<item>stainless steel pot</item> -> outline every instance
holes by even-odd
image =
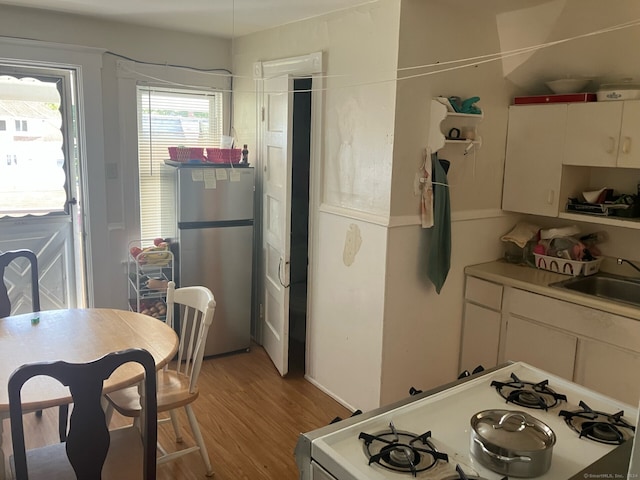
[[[485,410],[474,415],[471,419],[471,434],[470,449],[471,453],[481,464],[495,472],[515,477],[536,477],[542,475],[548,471],[551,465],[553,447],[557,439],[551,428],[541,421],[525,412],[512,410]]]

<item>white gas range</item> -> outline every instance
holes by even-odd
[[[301,480],[389,480],[414,478],[435,480],[472,479],[500,480],[508,477],[483,466],[471,453],[471,417],[485,410],[509,410],[525,412],[549,426],[556,435],[550,466],[546,473],[532,478],[544,480],[566,480],[599,461],[605,460],[625,449],[626,455],[622,461],[627,462],[634,435],[638,411],[633,407],[521,362],[514,362],[485,371],[441,388],[419,394],[392,405],[346,419],[300,436],[295,450]],[[386,449],[388,444],[400,444],[400,454]],[[613,427],[601,427],[598,422],[612,422]],[[605,469],[604,473],[612,476],[603,478],[622,478]],[[437,453],[424,453],[432,447]],[[405,463],[404,457],[412,459]],[[582,478],[588,477],[583,471]]]

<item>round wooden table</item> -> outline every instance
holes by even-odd
[[[163,367],[176,353],[178,345],[178,335],[162,321],[149,316],[127,311],[111,309],[66,309],[11,316],[0,319],[0,416],[7,415],[9,410],[7,386],[10,375],[19,366],[28,363],[62,360],[72,363],[84,363],[101,357],[110,352],[134,348],[141,348],[149,351],[155,359],[157,369]],[[35,410],[72,402],[68,389],[53,379],[42,377],[29,380],[22,389],[22,401],[24,410]],[[131,364],[118,368],[104,384],[105,393],[129,386],[143,378],[142,366]]]
[[[73,363],[84,363],[101,357],[110,352],[134,348],[141,348],[149,351],[154,358],[158,370],[172,359],[178,349],[178,337],[174,330],[160,320],[134,312],[112,309],[66,309],[24,314],[0,318],[0,479],[5,478],[4,453],[2,449],[2,419],[9,417],[9,406],[7,386],[10,375],[19,366],[29,363],[62,360]],[[35,410],[70,403],[72,399],[68,389],[55,380],[47,377],[36,377],[26,382],[22,389],[23,410]],[[104,384],[105,394],[134,384],[143,378],[143,370],[140,365],[131,363],[119,367]]]

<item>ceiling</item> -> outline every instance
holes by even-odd
[[[366,3],[371,3],[375,0],[107,0],[0,0],[0,4],[35,8],[66,13],[96,17],[102,19],[200,34],[212,35],[227,38],[233,38],[308,18]]]

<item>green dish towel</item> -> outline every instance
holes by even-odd
[[[434,285],[438,294],[439,294],[446,280],[450,267],[451,245],[451,221],[449,187],[447,181],[447,176],[445,170],[440,162],[437,158],[437,154],[432,154],[432,170],[434,214],[434,225],[430,230],[428,240],[428,252],[427,275]]]

